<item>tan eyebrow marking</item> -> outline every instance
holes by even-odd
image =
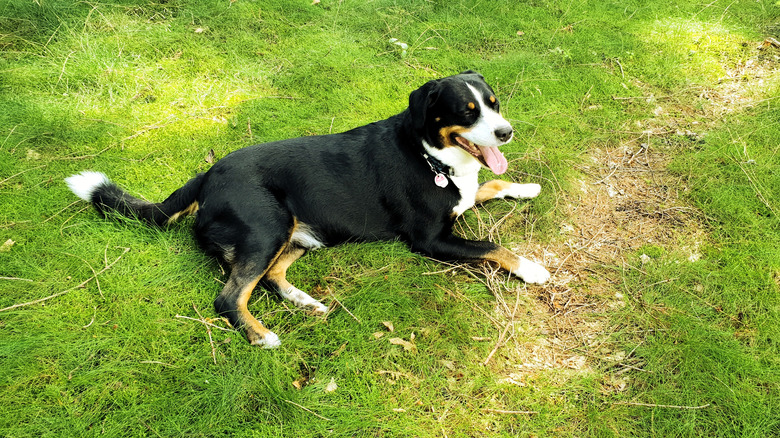
[[[469,102],[468,104],[468,108],[472,110],[475,109],[475,103],[473,102]]]
[[[491,103],[495,103],[496,101],[496,100],[495,96],[490,96],[490,98],[489,99]]]

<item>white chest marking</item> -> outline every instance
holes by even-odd
[[[461,176],[454,176],[450,177],[453,183],[458,187],[461,198],[457,205],[453,208],[453,212],[458,216],[462,215],[467,210],[475,205],[476,195],[479,188],[478,177],[478,172]]]
[[[457,205],[453,209],[453,213],[459,216],[475,205],[476,194],[479,187],[478,178],[478,173],[482,166],[476,159],[462,149],[457,147],[450,147],[443,149],[438,149],[431,146],[423,140],[423,145],[427,153],[437,159],[451,168],[454,174],[449,177],[459,190],[460,194],[460,199]]]

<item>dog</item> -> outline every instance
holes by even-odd
[[[402,240],[415,252],[440,260],[481,261],[492,262],[528,283],[543,284],[551,276],[545,268],[492,242],[466,240],[451,233],[455,219],[476,204],[495,198],[529,199],[537,196],[542,188],[537,184],[521,184],[495,180],[478,184],[478,171],[484,166],[497,175],[506,172],[509,163],[498,148],[512,140],[513,128],[500,113],[499,100],[482,75],[470,70],[426,83],[409,95],[409,107],[398,115],[341,133],[290,139],[251,146],[229,153],[204,173],[200,173],[160,203],[151,203],[132,196],[98,172],[86,171],[66,178],[66,183],[77,196],[92,203],[101,214],[113,212],[163,227],[186,215],[195,214],[194,233],[201,248],[230,267],[229,278],[214,303],[216,311],[244,333],[249,343],[267,348],[280,347],[280,339],[249,312],[246,304],[259,281],[298,306],[323,315],[329,308],[286,281],[286,269],[309,250],[355,241]]]

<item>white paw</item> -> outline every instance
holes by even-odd
[[[533,198],[539,195],[541,191],[541,186],[535,183],[523,184],[513,183],[510,187],[497,193],[496,198],[504,198],[527,199]]]
[[[549,279],[551,275],[543,266],[520,256],[520,266],[512,272],[512,273],[520,278],[527,283],[536,284],[543,284]]]
[[[274,333],[269,331],[264,337],[257,339],[252,342],[252,345],[256,345],[261,347],[265,349],[270,349],[277,348],[281,346],[281,342],[278,336]]]
[[[294,286],[290,286],[288,289],[279,291],[280,295],[285,299],[289,300],[298,307],[304,309],[309,310],[318,315],[327,313],[328,307],[299,289],[295,288]]]
[[[327,313],[328,311],[328,306],[323,305],[321,302],[315,300],[314,302],[309,304],[305,308],[310,311],[317,315],[323,315]]]

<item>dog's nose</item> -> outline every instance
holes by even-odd
[[[506,142],[510,140],[512,136],[513,130],[510,126],[507,126],[496,129],[494,133],[497,139],[498,139],[502,142]]]

